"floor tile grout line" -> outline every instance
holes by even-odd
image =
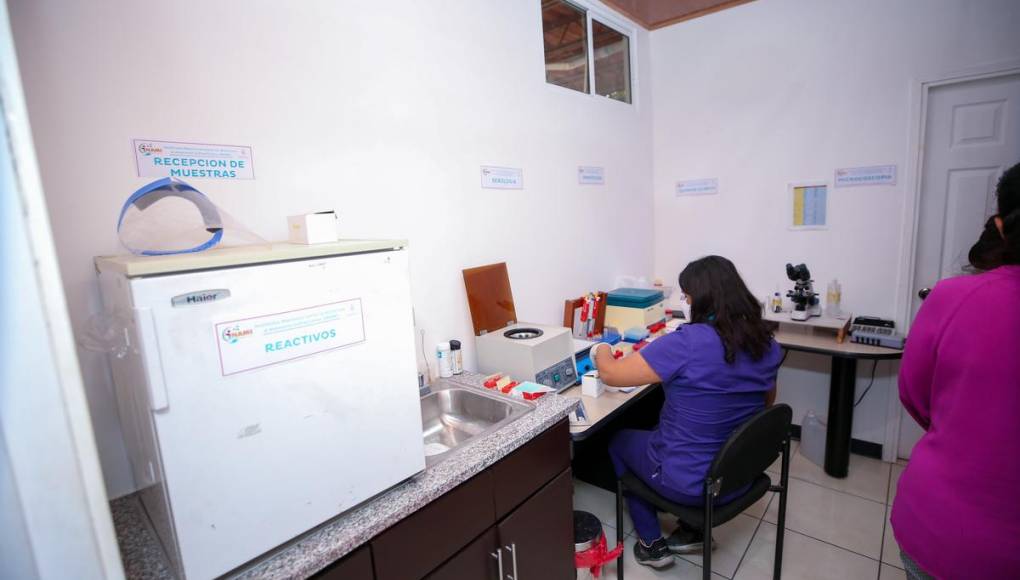
[[[864,500],[881,505],[889,505],[884,502],[856,494],[833,488],[810,480],[795,476],[791,474],[789,478],[818,487],[852,497]]]
[[[792,528],[786,526],[786,531],[795,533],[802,536],[815,540],[839,549],[846,552],[866,558],[874,562],[883,563],[881,560],[856,551],[843,546],[841,546],[830,541],[822,539]],[[769,522],[764,522],[774,526],[778,527],[777,523]]]
[[[750,539],[734,570],[732,578],[736,578],[739,572],[741,566],[754,540],[764,521],[764,512],[762,516],[757,522],[755,530],[752,534]],[[774,499],[776,494],[773,494],[766,506],[766,512],[768,507]]]
[[[752,533],[751,539],[745,547],[744,554],[746,554],[748,548],[763,519],[759,518],[756,518],[745,513],[741,512],[737,517],[744,516],[756,521],[755,532]],[[731,580],[736,577],[736,573],[739,568],[740,563],[743,559],[743,554],[736,568],[734,569],[733,576],[727,576],[717,572],[711,572],[713,573]],[[701,568],[702,566],[686,557],[688,555],[679,555],[677,556],[685,561]],[[736,520],[736,517],[731,520],[730,521]],[[689,554],[692,556],[696,554]]]
[[[888,501],[889,501],[890,490],[892,478],[892,469],[890,469],[889,478],[887,481],[886,500],[886,506],[884,515],[887,516],[883,522],[883,525],[879,558],[879,567],[878,576],[875,580],[880,580],[881,576],[881,565],[884,560],[885,553],[885,536],[887,532],[888,525],[889,505]]]

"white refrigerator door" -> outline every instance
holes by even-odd
[[[158,445],[185,574],[189,578],[210,578],[224,573],[425,469],[418,395],[415,348],[406,251],[391,251],[136,279],[131,282],[139,319],[148,320],[158,348],[144,340]]]

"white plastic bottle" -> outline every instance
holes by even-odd
[[[813,410],[809,410],[806,414],[802,422],[801,429],[800,452],[811,461],[820,466],[824,466],[826,435],[826,425],[818,418]]]
[[[436,353],[438,364],[438,370],[440,378],[448,378],[453,376],[451,354],[451,347],[449,342],[440,342],[436,348]]]

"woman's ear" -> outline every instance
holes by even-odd
[[[1004,224],[1003,220],[1001,216],[995,216],[994,219],[995,224],[1002,238],[1005,239]]]

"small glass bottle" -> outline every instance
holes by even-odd
[[[463,373],[463,363],[461,343],[457,340],[451,340],[449,341],[451,352],[451,369],[453,375],[458,375]]]

